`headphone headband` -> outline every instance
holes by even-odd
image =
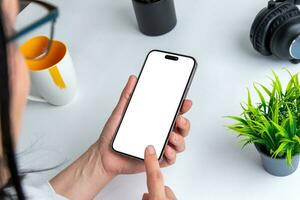
[[[275,2],[288,2],[292,3],[296,5],[300,5],[300,0],[275,0]]]

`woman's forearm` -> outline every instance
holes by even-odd
[[[101,156],[99,156],[98,146],[95,144],[89,148],[87,152],[86,152],[73,163],[68,167],[61,172],[50,181],[50,183],[56,192],[61,195],[69,199],[74,200],[78,199],[83,200],[89,200],[94,198],[95,196],[114,176],[107,174],[102,166]]]

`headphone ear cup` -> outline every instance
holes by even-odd
[[[254,35],[257,30],[257,28],[259,24],[263,18],[264,17],[266,16],[267,12],[269,12],[268,8],[263,8],[256,16],[252,24],[250,32],[250,39],[253,44],[254,42]]]
[[[294,41],[300,34],[300,15],[298,15],[291,18],[280,25],[274,32],[271,39],[270,44],[270,48],[273,54],[277,57],[281,59],[289,60],[293,62],[298,62],[300,61],[300,57],[296,57],[292,55],[291,48]]]
[[[272,52],[271,52],[268,44],[270,40],[269,41],[268,35],[269,29],[274,20],[278,17],[287,12],[291,10],[298,9],[294,4],[287,2],[281,2],[276,4],[274,8],[266,8],[259,13],[253,23],[251,30],[250,36],[253,47],[259,52],[263,55],[267,56],[272,55]]]
[[[268,34],[268,38],[270,38],[269,42],[270,42],[272,37],[279,27],[280,27],[285,23],[289,21],[290,19],[300,15],[300,13],[299,9],[295,6],[296,7],[290,10],[284,14],[281,15],[276,18],[270,26]],[[268,47],[270,45],[269,43]]]

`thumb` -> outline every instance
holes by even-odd
[[[121,118],[130,99],[137,81],[137,77],[133,75],[131,75],[128,80],[126,85],[122,92],[119,100],[117,105],[114,110],[112,114],[112,118],[116,119],[112,121],[120,122],[118,121],[122,119]]]

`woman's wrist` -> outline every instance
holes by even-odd
[[[84,157],[80,160],[80,158],[78,159],[81,163],[81,167],[79,168],[77,172],[80,176],[99,188],[101,188],[101,189],[109,182],[114,178],[114,175],[108,173],[103,166],[102,158],[101,155],[99,147],[97,143],[95,143],[88,149],[86,153],[81,157]]]
[[[50,181],[51,185],[57,193],[62,195],[70,199],[90,199],[94,198],[96,194],[100,192],[103,187],[114,178],[114,176],[106,172],[102,164],[101,156],[99,147],[97,143],[90,147],[87,151],[68,167],[65,169]]]

